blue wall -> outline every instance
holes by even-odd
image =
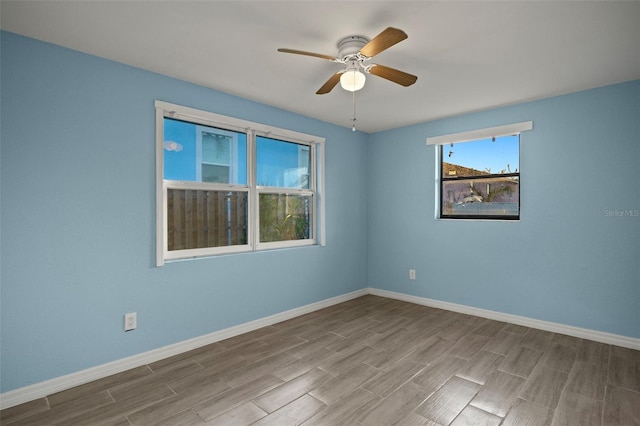
[[[1,235],[1,392],[5,392],[369,286],[633,337],[640,337],[640,218],[605,213],[640,208],[640,81],[368,135],[332,125],[191,84],[1,31],[1,56]],[[155,268],[155,144],[153,102],[157,99],[319,136],[326,137],[327,248],[313,247],[225,256],[173,263]],[[425,137],[533,119],[534,130],[521,135],[522,220],[516,223],[435,221],[434,149],[425,146]],[[122,332],[124,312],[138,311],[138,330],[129,333]],[[408,268],[417,269],[417,281],[408,281]]]
[[[1,50],[1,186],[1,391],[4,392],[205,334],[366,287],[366,143],[367,135],[152,73],[2,31]],[[155,103],[156,99],[310,134],[326,137],[327,246],[271,251],[171,263],[161,268],[155,268]],[[123,313],[138,312],[138,328],[135,332],[123,333]]]
[[[638,338],[640,334],[640,124],[640,80],[578,93],[381,132],[370,136],[368,145],[369,205],[368,257],[370,286],[397,292]],[[520,152],[521,190],[521,220],[517,222],[448,221],[435,219],[435,146],[426,147],[425,137],[533,120],[533,130],[522,133]],[[417,281],[408,280],[408,268],[416,269]]]

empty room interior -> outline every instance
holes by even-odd
[[[0,1],[0,424],[5,425],[295,425],[640,425],[640,2],[224,1]]]

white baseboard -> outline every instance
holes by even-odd
[[[587,329],[551,322],[478,308],[446,302],[384,290],[373,288],[368,288],[369,294],[447,310],[510,323],[557,333],[599,342],[633,349],[640,350],[640,339]]]
[[[324,300],[229,328],[111,362],[0,394],[0,410],[24,403],[137,367],[151,363],[191,350],[241,334],[322,309],[340,303],[369,294],[447,310],[539,329],[633,349],[640,350],[640,339],[623,336],[503,313],[384,290],[373,288],[367,288]]]
[[[309,313],[368,294],[367,288],[324,300],[246,323],[149,351],[73,373],[0,394],[0,410],[40,398],[118,373],[147,364],[235,336]]]

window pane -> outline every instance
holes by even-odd
[[[218,164],[229,165],[231,160],[230,149],[233,142],[233,136],[214,132],[202,131],[202,162],[209,164]]]
[[[268,242],[309,239],[311,238],[312,210],[312,195],[276,194],[261,193],[259,197],[260,223],[260,242]]]
[[[167,189],[168,215],[168,251],[188,249],[240,245],[247,244],[247,192],[209,191],[200,190]]]
[[[310,147],[307,145],[283,141],[259,136],[256,140],[257,174],[257,185],[263,186],[306,189],[310,188],[309,176],[310,170]]]
[[[247,181],[246,158],[246,134],[172,119],[164,117],[164,179],[182,181],[226,183],[246,185]]]
[[[205,182],[224,183],[228,183],[229,166],[214,165],[202,163],[202,181]]]
[[[519,135],[496,138],[452,144],[443,146],[442,177],[475,176],[486,174],[494,174],[517,173],[519,169]]]
[[[460,179],[444,181],[442,187],[442,206],[441,210],[442,216],[453,215],[488,216],[519,216],[519,177],[498,177],[497,178],[475,179]]]

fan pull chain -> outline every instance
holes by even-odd
[[[353,109],[352,128],[352,132],[355,132],[356,130],[355,124],[356,120],[356,112],[355,95],[355,91],[352,91],[352,97]]]

